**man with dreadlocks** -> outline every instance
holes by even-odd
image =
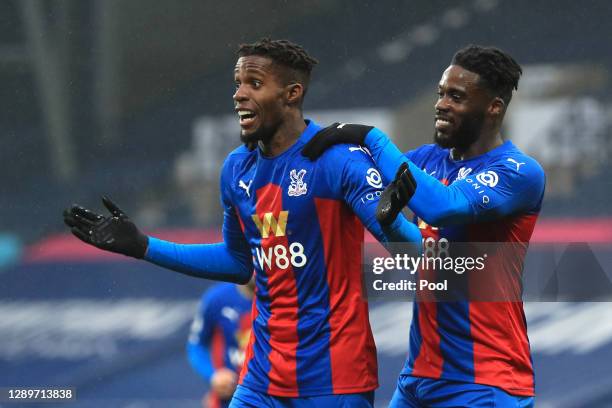
[[[382,224],[391,222],[405,204],[413,211],[424,238],[424,243],[437,250],[456,242],[487,243],[496,242],[501,250],[486,261],[484,287],[468,286],[467,298],[435,302],[425,296],[415,301],[410,336],[409,357],[401,373],[391,407],[443,407],[458,406],[481,407],[525,407],[533,405],[534,379],[525,319],[521,298],[523,259],[541,207],[546,177],[539,164],[501,136],[500,131],[505,112],[523,71],[512,57],[497,48],[470,45],[458,51],[438,83],[438,99],[435,105],[434,143],[403,154],[377,129],[362,125],[332,125],[321,132],[306,145],[303,154],[314,160],[330,146],[339,143],[353,143],[363,145],[369,149],[386,183],[391,182],[380,201],[377,217]],[[490,297],[474,297],[474,292],[482,295],[483,289]],[[389,189],[403,194],[386,194]]]
[[[404,240],[420,244],[421,236],[417,227],[401,216],[383,228],[376,221],[376,208],[382,188],[382,179],[370,156],[356,147],[340,146],[330,149],[325,158],[312,163],[301,155],[302,148],[321,128],[313,122],[303,118],[302,105],[308,86],[312,68],[317,62],[301,47],[288,41],[263,39],[240,47],[234,73],[235,91],[233,98],[241,129],[242,146],[230,153],[222,168],[220,184],[224,211],[223,242],[216,244],[180,245],[143,235],[120,209],[106,198],[102,201],[112,214],[105,217],[75,205],[65,212],[65,221],[79,239],[100,248],[139,258],[188,274],[209,279],[246,283],[255,268],[255,298],[252,310],[252,328],[239,383],[229,407],[373,407],[374,389],[378,387],[376,351],[369,323],[367,303],[362,295],[361,250],[365,227],[382,242]]]

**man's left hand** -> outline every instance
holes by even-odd
[[[404,162],[399,168],[396,174],[394,181],[389,184],[385,189],[382,194],[376,209],[376,216],[377,220],[381,226],[387,226],[393,223],[398,215],[410,200],[416,190],[417,185],[415,180],[411,173],[408,165]]]

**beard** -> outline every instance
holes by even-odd
[[[465,116],[461,122],[460,126],[449,134],[441,133],[434,129],[434,142],[438,145],[443,148],[451,149],[454,148],[460,151],[466,151],[478,138],[483,127],[485,115],[483,111]]]
[[[248,146],[251,151],[258,143],[260,140],[264,143],[268,142],[274,134],[276,129],[268,126],[261,125],[253,132],[248,134],[244,134],[240,131],[240,138],[241,142]]]
[[[272,138],[282,123],[280,119],[266,124],[260,123],[259,127],[253,132],[246,134],[240,132],[240,141],[246,145],[254,147],[257,146],[258,142],[268,143]]]

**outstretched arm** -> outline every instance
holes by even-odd
[[[405,162],[417,186],[408,206],[414,213],[430,225],[439,226],[491,219],[534,207],[541,198],[544,190],[545,177],[543,171],[537,162],[525,157],[528,162],[523,168],[515,168],[513,162],[504,162],[487,169],[481,173],[446,186],[416,166],[399,150],[383,132],[371,126],[335,123],[321,131],[310,140],[304,148],[302,154],[314,160],[333,144],[348,143],[360,144],[368,149],[381,173],[384,182],[388,183],[392,180],[398,168]]]
[[[355,143],[366,147],[371,154],[386,185],[392,181],[399,167],[405,162],[409,171],[416,182],[417,187],[408,205],[413,212],[430,225],[439,226],[466,222],[474,218],[474,213],[469,201],[461,189],[447,187],[433,177],[421,170],[402,153],[383,132],[370,126],[354,124],[341,124],[335,123],[321,131],[310,140],[304,148],[302,154],[313,160],[317,158],[326,150],[335,144],[344,143]]]
[[[374,128],[365,135],[364,144],[371,153],[373,158],[380,170],[385,181],[392,181],[399,167],[405,164],[415,181],[417,186],[412,197],[408,203],[409,208],[418,216],[430,225],[439,226],[455,223],[464,223],[472,218],[470,203],[460,190],[448,187],[416,166],[401,152],[383,132],[378,129]]]
[[[410,208],[421,218],[431,225],[438,225],[452,221],[459,222],[469,217],[469,204],[462,195],[448,189],[440,182],[419,169],[398,149],[382,131],[371,126],[352,124],[335,123],[318,132],[304,147],[301,154],[312,160],[316,160],[328,149],[334,145],[343,143],[356,144],[366,147],[369,151],[381,174],[385,186],[391,182],[402,163],[407,163],[410,171],[418,186],[409,204]]]
[[[371,153],[385,180],[392,177],[398,167],[405,163],[416,183],[416,188],[412,197],[408,203],[409,208],[418,216],[430,225],[438,226],[488,220],[506,216],[516,212],[534,208],[541,199],[544,191],[545,179],[543,170],[536,161],[526,156],[522,156],[523,166],[517,166],[511,158],[497,162],[476,174],[453,183],[448,187],[419,168],[403,154],[399,150],[382,131],[375,128],[367,133],[364,143]]]
[[[253,269],[251,253],[240,228],[235,214],[227,211],[224,214],[223,234],[224,242],[212,244],[178,244],[149,237],[149,246],[145,256],[145,259],[160,266],[171,269],[190,276],[215,280],[244,284],[249,281]]]
[[[177,244],[144,235],[121,209],[108,198],[103,197],[103,203],[110,213],[110,217],[95,213],[80,206],[75,205],[64,212],[64,222],[70,227],[73,234],[82,241],[101,249],[148,261],[167,268],[189,275],[202,278],[240,283],[247,283],[252,272],[251,255],[237,220],[235,214],[225,214],[223,230],[224,242],[215,244]]]

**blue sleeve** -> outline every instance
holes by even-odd
[[[407,163],[417,184],[417,188],[408,205],[415,214],[430,225],[441,226],[452,223],[462,223],[471,218],[469,203],[461,192],[449,189],[438,180],[421,170],[400,151],[383,132],[374,127],[366,136],[365,143],[373,158],[381,172],[386,183],[390,182],[394,179],[398,168],[403,162]]]
[[[408,242],[421,243],[421,234],[418,228],[401,214],[396,219],[392,225],[383,230],[376,219],[376,208],[383,189],[383,181],[379,171],[375,167],[370,157],[361,152],[355,152],[357,159],[346,160],[342,172],[342,189],[345,200],[367,229],[381,242]]]
[[[519,210],[535,207],[542,196],[544,185],[544,173],[534,160],[529,160],[533,163],[534,179],[529,179],[525,171],[522,175],[517,171],[517,177],[505,177],[504,186],[494,190],[496,183],[492,185],[473,183],[476,178],[486,178],[495,176],[478,174],[470,178],[456,182],[447,187],[438,180],[421,170],[405,156],[399,150],[384,133],[376,128],[369,132],[366,138],[366,146],[370,151],[385,180],[393,180],[398,167],[404,162],[408,163],[411,171],[417,183],[417,188],[408,205],[413,212],[430,225],[439,226],[486,220],[507,215]],[[525,183],[531,187],[521,186],[518,190],[514,190],[509,186],[516,183]],[[531,193],[525,196],[510,192],[527,190]],[[511,161],[500,165],[506,168],[502,173],[507,174]],[[483,171],[495,171],[495,169]],[[472,183],[467,182],[472,179]]]
[[[205,380],[209,382],[214,372],[212,361],[209,348],[214,330],[215,315],[213,309],[210,304],[209,296],[205,296],[202,300],[197,314],[192,323],[188,340],[187,347],[188,358],[190,363],[194,370],[200,374]]]
[[[527,156],[518,156],[516,157],[503,157],[498,161],[477,174],[468,176],[464,179],[455,182],[448,188],[461,192],[466,198],[469,204],[472,221],[485,221],[506,216],[521,211],[539,211],[545,188],[545,176],[542,168],[535,160]]]
[[[208,346],[203,345],[199,346],[189,343],[187,346],[187,351],[188,357],[190,364],[195,371],[199,374],[209,383],[214,373],[214,368],[210,356],[210,352]]]
[[[394,180],[397,170],[403,162],[412,163],[391,141],[382,131],[374,127],[367,135],[365,139],[365,144],[378,168],[381,172],[385,185]]]
[[[228,166],[224,165],[221,177],[221,199],[224,211],[224,218],[222,231],[224,240],[222,243],[210,244],[178,244],[150,237],[145,259],[160,266],[167,268],[192,276],[209,279],[244,284],[249,281],[253,269],[251,252],[240,226],[237,214],[231,202],[227,178]]]

